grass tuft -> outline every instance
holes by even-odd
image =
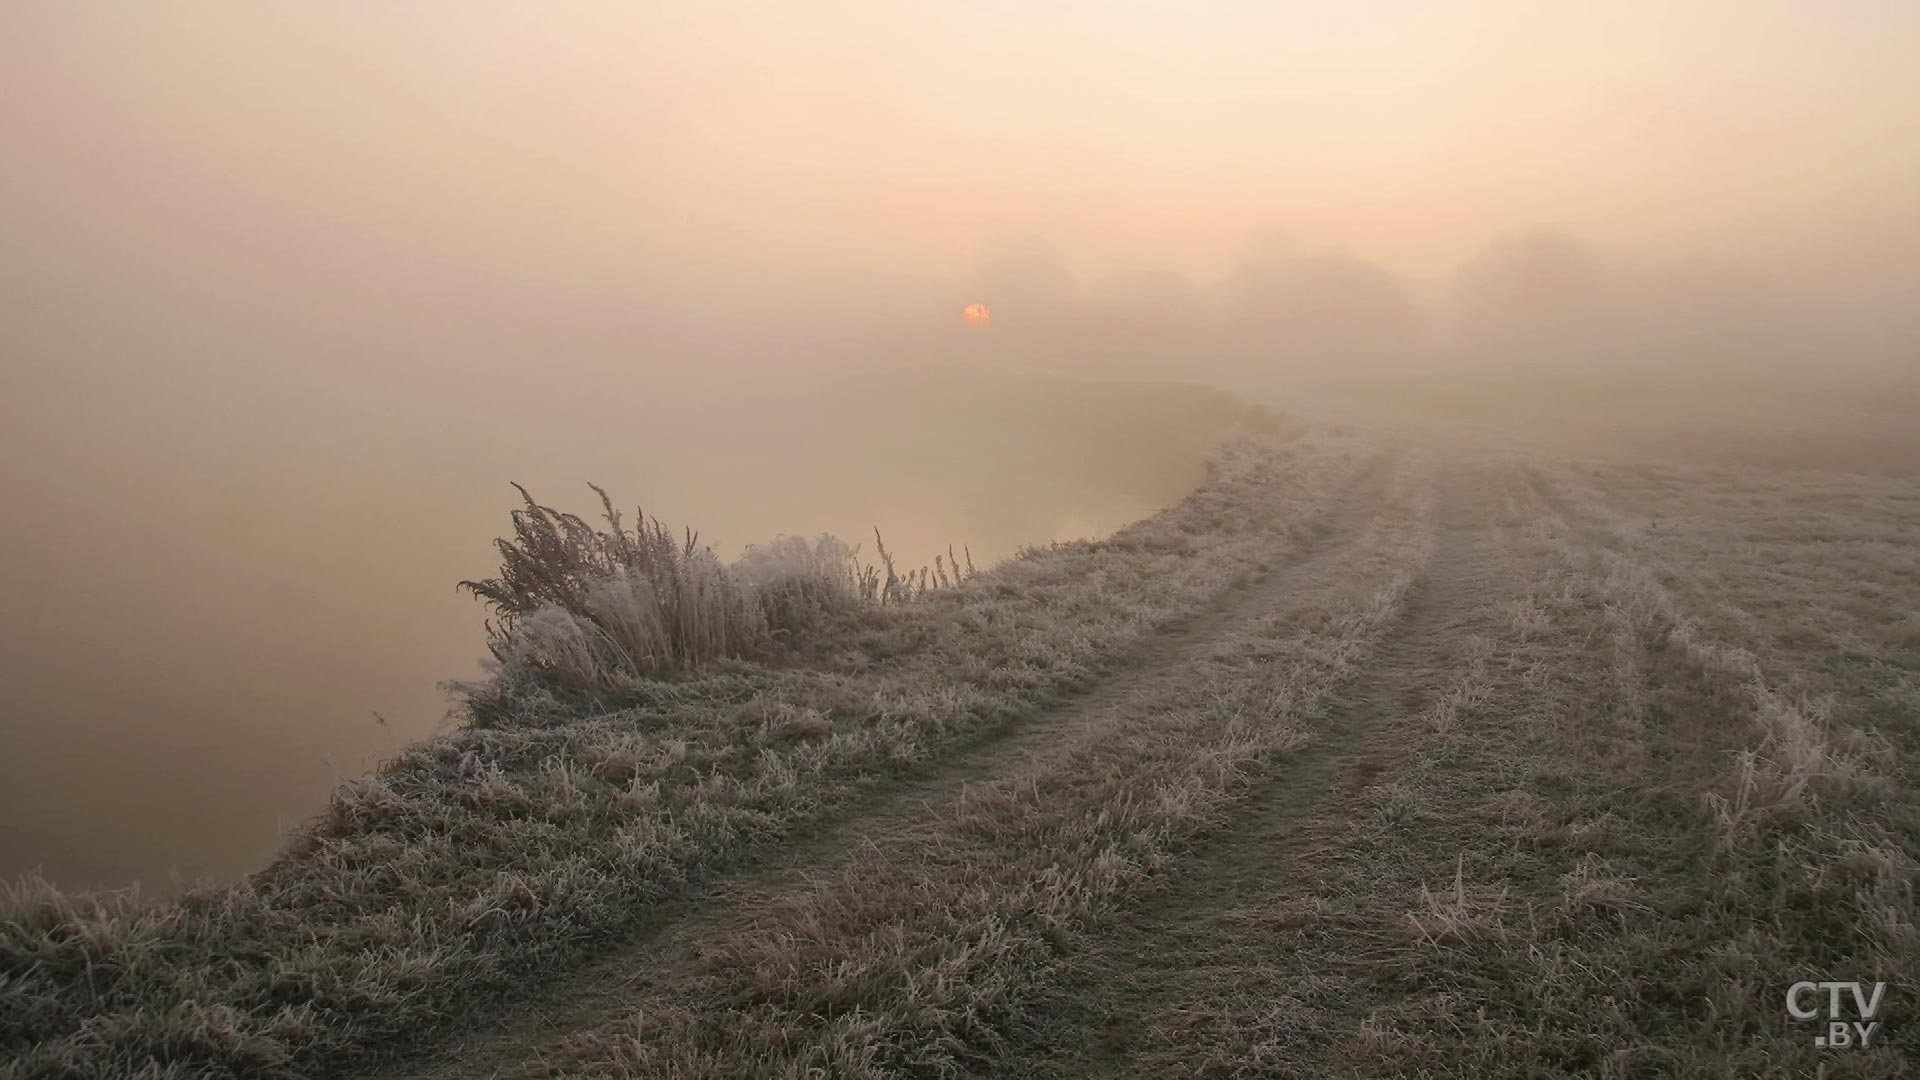
[[[645,681],[685,675],[715,661],[760,658],[859,609],[911,602],[974,576],[970,553],[963,573],[959,560],[939,555],[933,567],[900,574],[877,529],[874,535],[884,571],[861,562],[858,550],[833,536],[785,536],[748,548],[738,561],[725,565],[691,528],[677,535],[657,518],[638,511],[631,531],[605,490],[589,484],[600,499],[605,527],[539,503],[524,487],[514,484],[525,505],[511,514],[513,536],[495,541],[502,559],[498,577],[458,583],[490,606],[495,617],[488,622],[489,678],[449,684],[476,723],[512,723],[565,703],[605,704],[636,692]]]

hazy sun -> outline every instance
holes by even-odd
[[[971,326],[987,326],[991,320],[991,312],[987,305],[981,302],[975,302],[967,305],[963,308],[962,317]]]

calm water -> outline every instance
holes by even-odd
[[[550,391],[436,401],[393,385],[334,395],[258,375],[199,389],[224,395],[208,401],[159,385],[150,410],[124,385],[96,422],[113,425],[109,441],[81,408],[9,436],[30,443],[35,467],[8,477],[14,518],[3,540],[7,611],[0,632],[0,875],[36,868],[68,888],[232,878],[262,864],[292,826],[321,807],[331,786],[446,722],[439,680],[476,673],[484,610],[453,583],[492,572],[491,539],[504,531],[516,479],[551,506],[593,511],[588,479],[676,525],[689,523],[725,554],[782,532],[834,532],[857,541],[881,525],[890,548],[916,563],[964,541],[982,564],[1030,543],[1107,532],[1176,497],[1198,479],[1194,403],[1154,391],[949,392],[907,407],[890,393],[838,388],[679,393],[667,400]]]

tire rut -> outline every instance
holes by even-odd
[[[1293,755],[1239,809],[1227,826],[1172,873],[1169,887],[1144,902],[1111,931],[1077,982],[1086,998],[1079,1007],[1081,1046],[1068,1047],[1064,1038],[1008,1075],[1111,1078],[1144,1075],[1134,1057],[1153,1021],[1194,992],[1197,961],[1261,931],[1248,906],[1279,894],[1296,895],[1310,905],[1323,893],[1319,886],[1347,856],[1355,818],[1366,811],[1369,787],[1395,773],[1418,749],[1417,733],[1403,731],[1427,709],[1455,659],[1452,647],[1486,611],[1484,600],[1496,572],[1484,556],[1493,536],[1486,477],[1469,478],[1449,468],[1441,485],[1434,558],[1410,597],[1400,624],[1372,651],[1364,673],[1336,692],[1309,744]]]
[[[461,1032],[371,1075],[389,1080],[497,1076],[529,1060],[571,1032],[606,1022],[630,1001],[656,988],[657,977],[691,955],[692,941],[710,935],[757,899],[802,887],[875,839],[911,837],[937,817],[933,809],[964,799],[968,787],[1034,765],[1126,709],[1132,699],[1151,699],[1156,688],[1181,677],[1187,661],[1201,654],[1227,628],[1260,615],[1289,593],[1311,586],[1321,568],[1357,539],[1381,509],[1383,492],[1397,463],[1394,455],[1384,455],[1367,467],[1300,545],[1203,612],[1166,631],[1128,658],[1124,667],[1093,688],[1044,713],[998,725],[952,748],[917,774],[878,783],[775,852],[696,887],[680,899],[657,905],[638,929],[601,959],[533,990],[518,1003],[475,1019]]]

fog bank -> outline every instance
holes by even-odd
[[[36,865],[79,885],[245,871],[342,776],[437,723],[437,680],[470,672],[482,613],[451,584],[487,573],[514,480],[565,507],[592,481],[729,547],[794,532],[884,529],[908,559],[967,542],[979,557],[1113,528],[1191,483],[1206,396],[1062,383],[1172,381],[1413,422],[1512,423],[1660,452],[1706,433],[1750,459],[1837,468],[1905,460],[1920,399],[1920,7],[1891,3],[1055,5],[577,3],[519,11],[440,2],[381,7],[212,0],[190,5],[18,4],[0,14],[0,479],[8,512],[0,559],[0,874]],[[973,301],[992,308],[985,327],[959,317]]]

